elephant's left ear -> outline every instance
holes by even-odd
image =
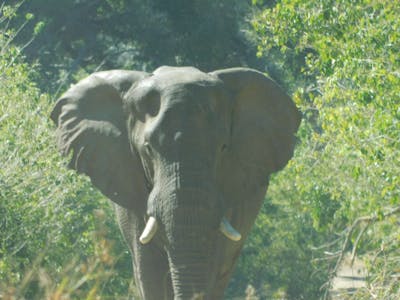
[[[123,96],[134,83],[145,77],[146,73],[131,71],[115,70],[96,73],[82,80],[72,87],[58,100],[51,114],[51,118],[57,126],[56,134],[58,139],[58,145],[63,155],[70,155],[69,167],[89,176],[93,184],[104,194],[113,201],[127,208],[135,208],[139,205],[143,206],[147,191],[143,171],[139,158],[130,149],[126,125],[126,117],[123,110]]]
[[[254,167],[259,175],[266,176],[283,168],[292,156],[295,143],[295,134],[299,126],[301,120],[301,116],[298,110],[288,95],[273,81],[261,73],[255,70],[243,68],[233,68],[213,72],[212,74],[222,80],[226,86],[234,94],[232,124],[231,149],[236,162],[241,162],[244,167],[248,170]]]

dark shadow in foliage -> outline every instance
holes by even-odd
[[[82,68],[88,73],[101,69],[109,69],[120,68],[142,70],[151,70],[161,65],[193,65],[205,71],[226,67],[241,66],[259,67],[255,55],[255,46],[250,45],[241,29],[249,9],[248,4],[238,0],[196,0],[192,1],[180,0],[147,0],[96,1],[92,0],[70,1],[26,0],[21,8],[17,22],[22,22],[23,16],[28,12],[34,14],[36,22],[44,22],[44,28],[32,43],[25,49],[25,53],[30,61],[38,60],[42,69],[42,88],[48,89],[52,92],[60,90],[60,86],[71,81],[73,75]],[[24,42],[33,32],[26,31],[16,39]]]

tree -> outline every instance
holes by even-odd
[[[28,12],[33,14],[36,20],[42,24],[41,31],[25,51],[28,61],[32,62],[38,60],[41,67],[43,87],[56,91],[67,82],[71,81],[78,72],[88,73],[102,69],[124,68],[151,71],[161,65],[193,65],[206,71],[221,68],[255,63],[254,48],[249,46],[244,35],[239,29],[243,18],[247,12],[247,4],[240,1],[217,0],[175,1],[148,0],[144,1],[134,0],[105,1],[93,0],[70,1],[26,0],[20,9],[22,15]],[[27,31],[17,39],[20,43],[30,37],[32,32]],[[22,19],[16,19],[20,24]]]
[[[327,260],[333,277],[343,252],[347,251],[375,258],[370,261],[371,273],[369,290],[360,291],[357,297],[371,298],[371,294],[380,299],[396,299],[400,292],[396,273],[400,265],[395,259],[399,254],[398,246],[399,237],[398,214],[400,202],[400,179],[398,175],[400,151],[399,143],[400,125],[400,59],[400,23],[398,17],[400,7],[391,1],[360,0],[356,1],[324,1],[284,0],[269,8],[263,9],[254,20],[254,30],[259,39],[259,57],[276,57],[282,80],[291,90],[297,103],[303,110],[304,120],[299,133],[299,145],[294,163],[277,177],[270,191],[271,198],[299,209],[295,215],[312,216],[315,229],[327,236],[325,252],[336,253]],[[289,184],[293,187],[288,193],[283,193]]]
[[[113,221],[112,211],[105,198],[93,189],[87,179],[79,177],[65,169],[66,162],[60,156],[54,144],[53,129],[48,116],[52,105],[51,97],[40,92],[33,79],[39,75],[35,69],[26,63],[20,48],[13,45],[12,40],[19,32],[6,25],[18,12],[12,7],[2,5],[1,10],[0,25],[7,31],[0,34],[0,236],[0,285],[1,297],[8,299],[45,299],[64,297],[79,299],[93,299],[93,295],[102,295],[114,298],[119,295],[126,295],[131,278],[131,269],[130,258],[119,234],[119,230]]]

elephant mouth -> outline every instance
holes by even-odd
[[[156,218],[152,216],[150,216],[142,233],[139,240],[142,244],[146,244],[150,242],[153,238],[157,232],[159,226]],[[219,227],[219,231],[226,237],[232,241],[240,241],[241,239],[241,234],[235,229],[233,227],[230,223],[226,217],[223,217],[220,223]]]
[[[209,221],[206,216],[214,209],[222,206],[222,196],[218,196],[210,197],[210,190],[212,195],[221,195],[215,189],[214,185],[208,180],[203,180],[209,176],[200,171],[194,171],[193,168],[182,168],[181,163],[175,163],[163,169],[166,174],[161,178],[171,178],[164,182],[157,182],[158,188],[155,188],[153,167],[145,163],[143,165],[145,170],[147,182],[150,189],[148,204],[148,218],[144,229],[139,239],[142,244],[146,244],[150,242],[156,234],[161,225],[166,225],[161,222],[161,215],[165,214],[165,208],[171,205],[176,207],[175,210],[179,210],[179,213],[172,212],[168,212],[167,215],[174,215],[181,220],[176,223],[191,227],[194,225],[189,222],[194,216],[197,220],[201,214],[204,216],[204,220],[198,220],[194,222],[201,226]],[[237,241],[241,240],[241,234],[234,228],[222,212],[220,221],[215,222],[216,227],[225,237],[232,241]],[[173,203],[164,204],[168,201],[175,202]],[[182,169],[187,170],[182,173]]]
[[[148,164],[145,159],[141,159],[144,173],[145,181],[148,192],[149,193],[151,192],[154,187],[154,179],[153,181],[154,175],[154,171],[153,167]],[[147,152],[151,151],[149,150],[145,151]]]

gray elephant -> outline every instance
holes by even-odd
[[[141,72],[117,70],[94,73],[70,88],[57,102],[50,118],[57,124],[58,145],[65,156],[71,153],[70,167],[89,176],[96,187],[115,203],[117,219],[124,237],[131,251],[136,284],[143,299],[221,299],[241,250],[262,204],[268,184],[270,174],[283,168],[292,156],[296,132],[300,122],[300,114],[291,100],[271,79],[252,69],[234,68],[205,73],[191,67],[160,67],[151,74]]]

